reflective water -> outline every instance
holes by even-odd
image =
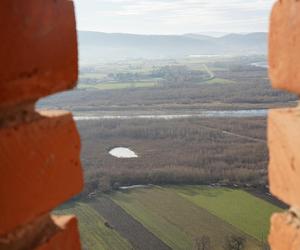
[[[261,110],[243,110],[209,111],[204,111],[197,113],[174,114],[163,114],[132,115],[75,115],[74,118],[76,121],[95,120],[118,119],[128,120],[129,119],[163,119],[168,120],[184,118],[203,117],[265,117],[267,114],[267,110],[263,109]]]
[[[109,154],[117,158],[137,158],[138,156],[135,152],[128,148],[124,147],[116,147],[109,151]]]
[[[252,66],[264,68],[268,68],[269,67],[267,62],[254,62],[256,63],[251,63]]]

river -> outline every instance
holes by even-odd
[[[251,63],[251,67],[252,66],[268,69],[269,68],[268,63],[265,61],[261,62],[259,62]]]
[[[77,121],[104,120],[110,120],[117,119],[121,120],[140,119],[148,119],[169,120],[187,118],[215,117],[230,117],[234,118],[243,117],[267,117],[267,109],[254,109],[252,110],[240,110],[206,111],[202,111],[195,113],[188,112],[188,113],[164,114],[146,114],[124,115],[86,115],[82,114],[78,115],[74,114],[74,119]]]

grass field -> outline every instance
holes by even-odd
[[[87,204],[79,202],[74,202],[55,210],[54,214],[75,214],[79,221],[79,228],[81,237],[81,241],[83,245],[83,249],[96,250],[128,250],[132,249],[132,248],[129,242],[118,234],[116,231],[108,228],[104,225],[104,220],[101,215],[92,208]]]
[[[206,186],[174,186],[162,187],[156,186],[149,188],[142,188],[113,192],[108,195],[100,195],[96,199],[84,202],[72,202],[67,204],[55,211],[56,214],[74,214],[78,216],[80,231],[84,249],[101,250],[123,250],[132,249],[133,239],[129,239],[132,234],[147,245],[147,236],[139,231],[147,230],[148,234],[152,234],[173,250],[192,250],[195,239],[205,236],[209,237],[211,244],[211,249],[222,250],[225,242],[226,237],[233,235],[243,237],[246,241],[245,250],[260,250],[265,242],[268,232],[270,215],[281,209],[242,190],[223,188],[213,188]],[[130,226],[133,217],[142,228],[137,229]],[[110,225],[114,225],[114,229],[105,227],[105,217]],[[117,226],[123,224],[121,228]]]
[[[194,239],[206,235],[211,239],[212,249],[222,249],[226,236],[233,235],[243,236],[247,241],[246,249],[252,250],[261,248],[261,243],[225,221],[217,216],[191,202],[177,193],[181,188],[176,189],[170,188],[150,188],[114,193],[112,199],[126,211],[140,222],[150,231],[151,231],[173,249],[192,249]]]
[[[172,221],[175,221],[179,215],[174,214],[174,209],[169,215],[165,215],[169,212],[162,205],[160,197],[159,200],[157,198],[158,192],[153,192],[153,190],[137,190],[126,193],[122,192],[115,193],[112,199],[128,213],[143,224],[147,229],[155,234],[159,238],[163,241],[173,249],[192,249],[192,238],[183,231],[175,224],[169,222],[167,218],[172,217]],[[175,205],[173,199],[172,202],[169,198],[169,204]]]
[[[213,214],[246,233],[254,237],[259,240],[263,239],[265,240],[269,231],[269,219],[271,214],[280,210],[279,208],[252,195],[242,190],[235,190],[224,188],[211,188],[200,186],[192,186],[188,187],[173,188],[175,189],[176,193],[200,207],[206,209]]]
[[[79,88],[84,89],[89,89],[108,90],[120,89],[133,88],[145,88],[154,87],[158,85],[158,82],[146,81],[143,81],[139,82],[133,82],[107,83],[90,84],[86,84],[80,83],[78,86]]]

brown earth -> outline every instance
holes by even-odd
[[[135,250],[168,250],[172,249],[168,246],[153,234],[144,227],[144,226],[129,215],[119,206],[110,199],[106,197],[102,196],[90,202],[90,206],[100,213],[109,224],[113,228],[117,231],[125,238],[131,243]]]

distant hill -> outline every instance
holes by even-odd
[[[134,58],[172,58],[193,55],[209,55],[213,54],[220,55],[233,55],[266,54],[267,48],[267,33],[234,34],[230,34],[220,37],[214,37],[198,34],[172,35],[142,35],[115,33],[108,33],[84,31],[78,31],[79,37],[80,59],[82,63],[94,63],[102,60],[113,59],[111,60]]]
[[[199,34],[212,37],[221,37],[226,35],[230,33],[226,32],[214,31],[202,31],[204,32],[194,33],[190,33],[193,34]],[[244,32],[243,34],[245,34]]]

